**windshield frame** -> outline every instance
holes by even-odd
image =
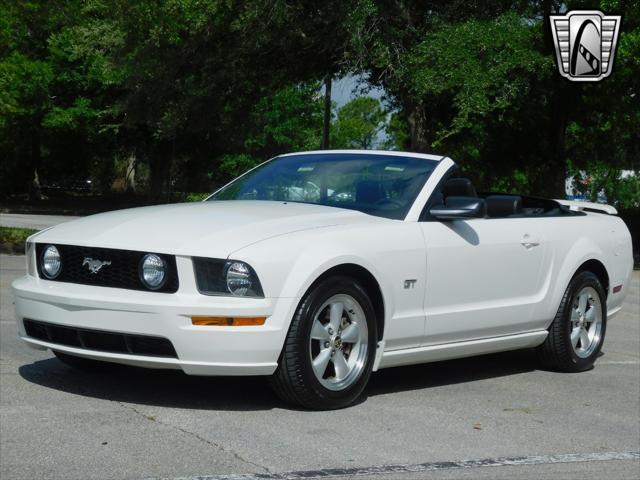
[[[220,187],[202,201],[252,201],[294,203],[323,206],[345,210],[358,211],[367,215],[387,219],[404,221],[413,210],[417,201],[423,197],[423,193],[429,182],[437,171],[443,156],[410,152],[371,150],[326,150],[322,151],[297,152],[284,154],[273,157],[259,164]],[[243,178],[255,171],[274,161],[291,157],[309,157],[320,156],[325,161],[332,161],[326,156],[345,156],[344,161],[355,160],[358,156],[369,157],[388,157],[398,157],[405,160],[416,160],[431,163],[432,168],[430,172],[421,173],[424,177],[421,183],[414,187],[413,193],[408,196],[404,206],[395,210],[396,214],[388,214],[395,212],[390,209],[382,209],[363,208],[363,205],[357,206],[336,203],[332,204],[320,203],[316,201],[306,201],[298,199],[290,199],[276,200],[260,198],[251,198],[243,199],[239,198],[219,199],[215,197]]]

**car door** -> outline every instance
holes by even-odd
[[[543,266],[546,262],[547,243],[536,226],[540,219],[522,218],[478,218],[444,221],[430,219],[420,223],[423,232],[426,250],[425,335],[423,345],[447,343],[514,334],[531,330],[534,308],[543,298]]]

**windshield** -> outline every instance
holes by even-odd
[[[403,156],[338,153],[322,153],[277,157],[240,177],[213,195],[209,200],[262,200],[307,203],[358,210],[368,214],[395,219],[403,219],[426,181],[437,165],[437,161]]]

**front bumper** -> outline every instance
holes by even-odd
[[[180,369],[191,375],[270,375],[275,371],[290,319],[297,302],[294,298],[264,299],[205,296],[198,293],[188,285],[182,284],[176,294],[167,294],[52,282],[28,275],[12,283],[20,337],[33,348],[48,348],[88,358],[145,367]],[[24,329],[24,318],[64,326],[93,330],[167,338],[174,346],[178,358],[157,357],[91,350],[58,344],[29,337]],[[223,327],[192,325],[191,316],[225,316],[268,317],[263,326]]]

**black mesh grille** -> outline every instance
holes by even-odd
[[[139,278],[139,265],[146,252],[54,244],[60,253],[62,261],[62,271],[53,281],[99,286],[149,291]],[[165,261],[168,269],[166,283],[159,289],[153,291],[167,293],[176,293],[179,285],[175,257],[171,255],[157,254]],[[110,264],[104,266],[96,273],[91,272],[85,262],[85,258],[88,258],[111,262]],[[36,248],[38,273],[40,277],[46,279],[41,270],[41,263],[42,253],[47,244],[37,244]]]
[[[104,352],[129,354],[173,358],[178,358],[172,343],[167,339],[159,337],[109,332],[99,330],[85,329],[64,326],[27,319],[23,319],[26,332],[29,337],[56,344]]]

